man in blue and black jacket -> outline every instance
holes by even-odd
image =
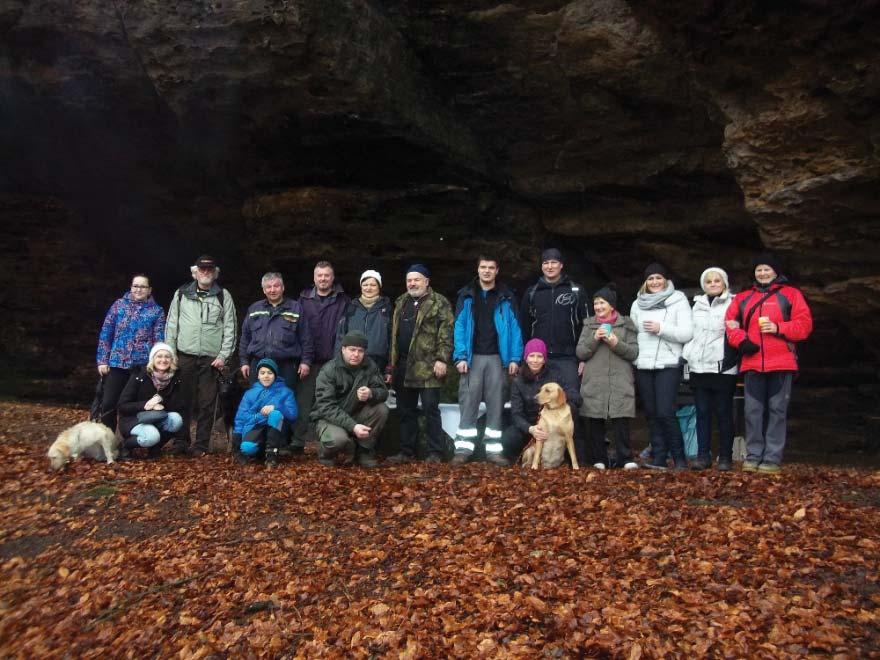
[[[242,373],[252,386],[257,378],[256,365],[262,358],[271,358],[278,365],[278,375],[282,377],[289,388],[293,389],[300,378],[307,377],[314,358],[313,343],[309,326],[305,321],[300,303],[284,296],[284,285],[282,275],[276,272],[268,272],[262,277],[261,284],[265,298],[251,305],[248,309],[243,322],[239,346],[239,355]]]
[[[452,462],[458,464],[468,461],[474,451],[477,438],[477,416],[481,401],[485,401],[487,414],[484,440],[487,460],[498,465],[507,465],[501,441],[505,375],[515,376],[523,348],[522,335],[517,317],[514,295],[510,289],[497,283],[499,264],[495,257],[481,255],[478,260],[477,278],[459,291],[455,312],[453,360],[460,375],[458,398],[461,416],[455,440],[455,451]]]

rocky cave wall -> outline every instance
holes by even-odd
[[[750,257],[764,246],[778,250],[815,307],[818,328],[803,354],[804,370],[832,383],[876,383],[880,355],[877,342],[880,277],[877,146],[879,137],[878,2],[556,1],[513,3],[472,0],[204,0],[168,1],[2,0],[0,7],[0,192],[2,263],[0,357],[14,377],[2,390],[78,396],[91,366],[99,319],[135,270],[154,274],[158,299],[165,304],[196,254],[210,250],[224,261],[223,279],[241,307],[259,297],[257,278],[267,267],[281,269],[294,293],[308,281],[315,260],[330,258],[349,290],[367,264],[385,273],[389,293],[400,292],[405,263],[417,259],[433,266],[436,287],[450,296],[469,278],[475,254],[486,249],[501,256],[504,274],[521,288],[537,274],[539,248],[555,243],[566,250],[568,270],[591,288],[609,279],[633,293],[645,262],[666,261],[681,286],[696,287],[698,275],[709,262],[723,265],[738,286],[747,284]]]

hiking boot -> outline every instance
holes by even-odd
[[[325,467],[335,467],[335,460],[331,457],[319,457],[318,460],[319,464]]]
[[[468,462],[470,458],[469,454],[456,453],[458,454],[454,454],[450,462],[453,465],[462,465]]]
[[[644,468],[661,471],[665,471],[669,469],[666,464],[658,464],[651,462],[647,462],[643,464]]]
[[[394,464],[401,464],[413,462],[416,458],[411,454],[405,453],[400,451],[399,453],[389,456],[385,459],[387,463]]]
[[[236,464],[241,465],[245,465],[249,463],[248,458],[238,451],[233,454],[233,459]]]
[[[757,461],[746,460],[742,464],[742,468],[741,468],[743,472],[757,472],[758,467],[759,465]]]
[[[778,474],[781,472],[781,468],[778,464],[768,463],[761,463],[757,468],[757,472],[765,474]]]
[[[674,465],[673,468],[676,471],[680,471],[688,469],[688,464],[687,460],[682,458],[674,459],[673,460]]]
[[[354,464],[357,452],[357,447],[353,441],[341,452],[340,451],[342,457],[341,461],[343,466],[351,466]]]
[[[146,456],[146,460],[160,460],[162,453],[162,447],[155,446],[151,447],[147,450]]]
[[[443,454],[436,452],[431,452],[426,456],[425,461],[427,463],[443,463]]]
[[[115,459],[115,461],[120,462],[125,462],[134,460],[135,458],[132,454],[132,450],[120,445],[118,454]]]
[[[372,451],[361,450],[357,456],[357,462],[360,467],[369,469],[377,467],[378,463]]]
[[[717,464],[717,470],[725,472],[732,470],[732,458],[727,458],[721,457]]]
[[[278,449],[269,449],[266,451],[265,464],[265,468],[277,468],[279,465],[279,453]]]
[[[509,460],[500,453],[489,453],[486,457],[487,462],[491,463],[500,467],[509,467],[511,464]]]
[[[690,469],[695,471],[699,471],[704,470],[710,467],[711,461],[707,457],[701,456],[697,456],[690,464]]]

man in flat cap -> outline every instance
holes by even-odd
[[[406,276],[406,292],[396,300],[392,323],[391,356],[386,379],[394,384],[400,416],[400,451],[387,459],[392,463],[402,463],[415,460],[418,434],[418,404],[420,398],[426,421],[428,444],[427,462],[442,462],[445,449],[439,404],[441,386],[451,359],[453,346],[453,315],[449,301],[430,287],[430,272],[425,265],[418,263],[409,267]]]
[[[371,468],[376,466],[375,451],[376,441],[387,420],[388,408],[385,403],[388,393],[383,376],[373,362],[365,359],[368,343],[366,336],[357,331],[351,331],[342,338],[340,350],[335,357],[323,366],[317,377],[315,391],[315,401],[310,420],[315,424],[319,442],[319,463],[332,468],[337,457],[341,456],[346,463],[356,461],[362,467]]]
[[[208,452],[211,433],[213,429],[218,370],[223,369],[235,346],[237,321],[234,303],[231,294],[216,283],[221,270],[215,259],[208,255],[202,255],[190,269],[193,281],[180,287],[175,293],[170,304],[165,331],[165,340],[177,353],[180,377],[187,402],[183,416],[183,426],[175,449],[177,453],[199,457]],[[190,424],[194,405],[197,426],[195,442],[191,445]]]

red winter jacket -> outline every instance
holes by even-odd
[[[760,347],[759,351],[751,355],[742,355],[740,370],[765,372],[798,370],[795,343],[806,340],[812,332],[813,323],[811,312],[800,290],[787,284],[785,278],[779,278],[767,288],[763,289],[756,285],[738,294],[727,310],[726,320],[737,320],[741,327],[750,314],[748,327],[726,328],[727,339],[734,348],[739,348],[741,343],[747,338]],[[776,334],[760,333],[759,317],[767,317],[779,327]],[[750,315],[751,311],[767,293],[771,294]]]

